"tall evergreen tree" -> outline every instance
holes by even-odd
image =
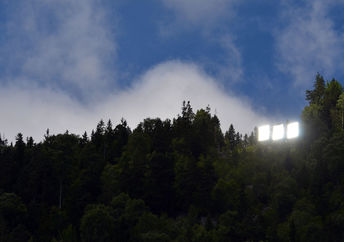
[[[322,104],[322,100],[324,96],[325,92],[325,81],[323,77],[318,73],[317,72],[314,84],[314,89],[312,90],[306,90],[306,100],[309,101],[310,104],[315,104],[320,105]]]

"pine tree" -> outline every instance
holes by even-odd
[[[314,89],[312,90],[306,90],[306,100],[309,101],[310,104],[315,104],[319,105],[322,103],[322,99],[325,93],[325,82],[323,77],[318,73],[317,72],[316,79],[314,85]]]
[[[233,126],[233,124],[230,124],[229,130],[225,133],[225,143],[226,143],[228,148],[230,149],[228,150],[234,150],[235,146],[236,147],[237,142],[236,138],[237,140],[237,135]]]

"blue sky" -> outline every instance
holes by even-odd
[[[344,71],[342,67],[344,63],[344,0],[321,1],[317,0],[292,1],[214,0],[149,0],[145,1],[75,0],[2,0],[0,4],[0,111],[0,133],[11,140],[19,131],[40,141],[47,127],[54,133],[68,130],[79,134],[92,129],[100,119],[112,119],[116,124],[123,116],[133,128],[146,117],[174,118],[178,114],[183,100],[190,100],[194,109],[203,108],[209,105],[219,117],[224,132],[232,122],[236,129],[242,132],[250,132],[254,126],[264,123],[298,119],[305,104],[304,91],[312,87],[315,74],[319,72],[327,79],[335,78],[343,84]]]

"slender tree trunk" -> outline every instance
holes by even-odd
[[[63,208],[62,207],[62,179],[60,179],[60,183],[59,196],[59,209]]]
[[[343,129],[343,108],[342,110],[342,131]]]
[[[103,159],[105,163],[106,155],[106,151],[105,142],[104,140],[103,147]]]

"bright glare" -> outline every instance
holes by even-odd
[[[299,136],[299,123],[297,122],[292,122],[294,123],[289,123],[287,126],[287,139],[295,138]]]
[[[265,126],[260,126],[258,129],[258,141],[265,141],[270,139],[270,126],[268,125],[263,125]]]
[[[273,140],[279,140],[283,138],[284,138],[284,133],[285,133],[284,129],[284,125],[282,124],[278,125],[273,126],[272,137]]]

